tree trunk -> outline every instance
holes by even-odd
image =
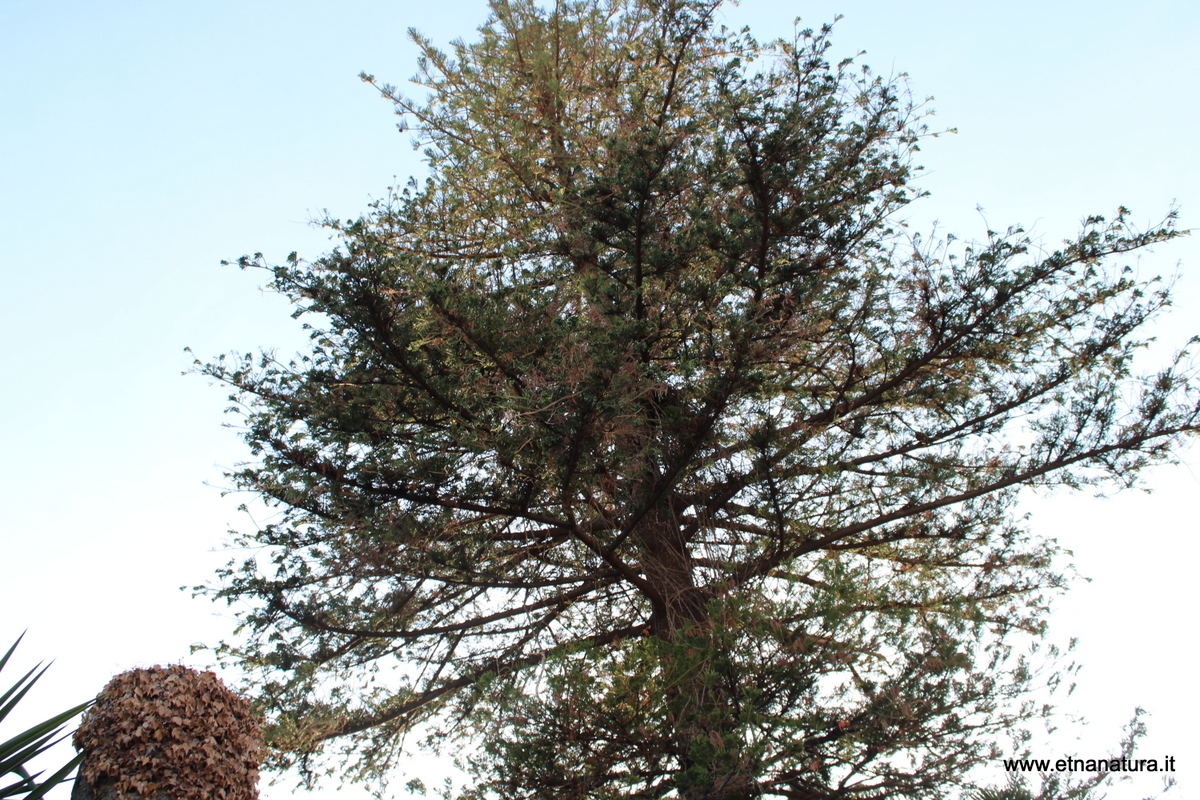
[[[661,601],[655,601],[651,621],[652,634],[665,641],[675,641],[680,632],[690,627],[703,629],[711,624],[708,618],[709,593],[695,583],[691,553],[678,524],[671,516],[656,510],[647,513],[639,525],[639,538],[642,544],[641,565],[646,579],[659,593]]]
[[[696,584],[691,553],[679,525],[670,515],[657,511],[648,513],[639,526],[642,572],[660,596],[651,616],[651,633],[663,643],[661,665],[664,672],[668,705],[675,708],[675,749],[680,768],[679,797],[683,800],[751,800],[760,796],[748,765],[740,759],[740,747],[729,748],[728,735],[736,725],[736,682],[719,663],[724,661],[710,612],[711,591]],[[688,654],[691,650],[698,654],[701,664]],[[715,681],[710,676],[715,671],[719,675]]]

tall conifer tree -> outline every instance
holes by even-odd
[[[968,245],[911,238],[890,219],[915,197],[913,154],[926,129],[902,87],[826,57],[828,28],[764,46],[713,21],[720,0],[563,0],[547,10],[528,0],[496,0],[476,42],[444,54],[420,37],[419,101],[377,83],[428,149],[429,179],[393,193],[354,222],[329,221],[341,244],[316,262],[241,260],[273,271],[272,285],[313,321],[311,352],[285,364],[271,357],[217,360],[201,370],[234,387],[255,461],[233,475],[237,486],[280,507],[278,519],[243,538],[261,554],[224,572],[215,594],[243,608],[248,638],[224,651],[252,673],[278,767],[343,742],[365,778],[386,774],[415,725],[434,747],[454,735],[473,737],[471,798],[935,798],[1038,710],[1021,700],[1033,677],[1010,641],[1042,632],[1046,598],[1062,585],[1051,544],[1031,536],[1011,512],[1021,487],[1127,485],[1197,427],[1200,409],[1184,356],[1150,376],[1132,370],[1139,329],[1167,304],[1166,291],[1133,280],[1120,257],[1178,235],[1171,221],[1139,233],[1123,208],[1112,221],[1090,216],[1076,240],[1042,253],[1019,228]]]

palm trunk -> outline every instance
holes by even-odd
[[[121,800],[121,796],[116,787],[116,778],[101,778],[95,786],[91,785],[83,776],[83,765],[81,765],[74,782],[70,800]],[[144,799],[139,793],[126,792],[125,796],[126,800],[174,800],[164,790],[159,790],[149,797]]]

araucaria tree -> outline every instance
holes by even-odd
[[[272,285],[314,322],[310,352],[287,364],[271,357],[219,360],[201,370],[234,388],[254,462],[232,475],[236,486],[280,507],[275,521],[243,537],[260,555],[225,572],[213,593],[245,609],[247,639],[224,650],[250,671],[279,767],[342,743],[364,777],[384,775],[410,745],[438,746],[465,736],[470,798],[939,798],[1007,732],[1039,713],[1025,700],[1032,673],[1011,644],[1039,633],[1046,600],[1062,583],[1050,544],[1030,535],[1011,510],[1022,486],[1126,485],[1197,427],[1200,411],[1184,357],[1148,377],[1132,370],[1139,329],[1166,304],[1166,293],[1133,280],[1121,256],[1178,235],[1170,220],[1138,233],[1122,210],[1111,220],[1090,216],[1077,239],[1045,253],[1018,228],[969,245],[912,238],[888,221],[919,193],[908,185],[923,124],[904,90],[852,64],[826,60],[828,28],[764,46],[713,21],[720,0],[563,0],[547,10],[529,0],[496,0],[477,41],[444,54],[420,38],[419,101],[377,83],[426,146],[430,178],[393,193],[354,222],[328,221],[341,243],[325,257],[268,267]]]

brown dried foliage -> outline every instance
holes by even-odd
[[[111,778],[120,798],[165,796],[182,800],[257,800],[258,769],[266,753],[262,733],[247,701],[230,690],[212,671],[200,672],[181,665],[157,666],[146,669],[135,669],[115,676],[104,688],[93,707],[87,711],[73,739],[76,749],[88,751],[79,775],[93,787]]]

